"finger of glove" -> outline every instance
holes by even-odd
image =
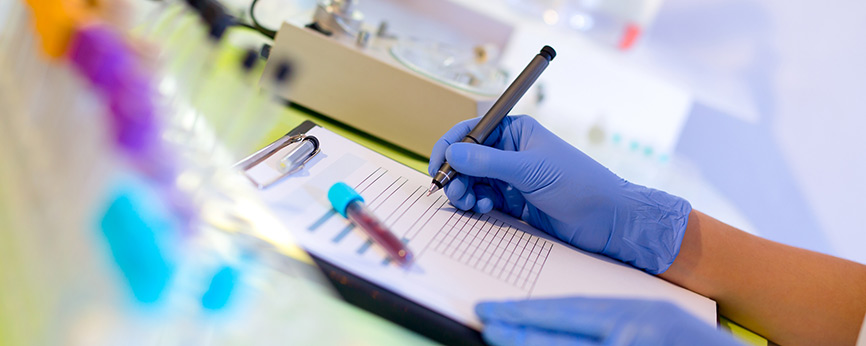
[[[518,326],[497,322],[486,324],[482,332],[482,336],[487,343],[500,346],[511,345],[572,345],[576,346],[589,345],[597,345],[601,344],[597,340],[577,335],[535,328],[530,327]]]
[[[454,206],[462,210],[469,210],[473,208],[476,202],[476,197],[472,187],[474,180],[474,178],[466,176],[458,176],[445,186],[445,194]]]
[[[446,150],[446,159],[458,173],[471,176],[491,178],[501,180],[512,185],[519,190],[532,190],[531,185],[525,182],[526,174],[526,164],[523,159],[525,152],[506,151],[481,145],[466,143],[455,143]]]
[[[451,144],[459,142],[463,139],[480,120],[480,118],[475,118],[473,119],[465,120],[455,125],[450,129],[435,143],[430,156],[430,161],[428,167],[428,173],[433,177],[445,160],[445,151]]]
[[[484,183],[474,183],[473,188],[476,201],[473,210],[478,213],[487,213],[491,211],[497,203],[498,196],[499,195],[492,186]],[[503,203],[498,203],[500,205]]]
[[[486,323],[493,321],[511,324],[528,326],[582,335],[595,338],[604,338],[631,309],[630,300],[599,299],[576,297],[572,298],[544,299],[500,302],[486,302],[478,304],[475,309],[480,319]]]
[[[445,152],[450,145],[456,143],[461,142],[465,137],[477,124],[481,118],[479,117],[460,122],[447,131],[435,144],[431,152],[430,161],[428,167],[428,172],[432,177],[437,172],[439,167],[445,162]],[[508,128],[514,125],[510,124],[528,116],[508,116],[489,134],[482,144],[486,146],[496,147],[501,149],[504,144],[499,141],[503,137],[503,133]]]

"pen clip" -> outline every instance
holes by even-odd
[[[255,153],[234,166],[241,169],[246,177],[259,189],[265,189],[287,177],[301,170],[305,165],[309,161],[320,152],[320,145],[319,141],[316,137],[311,135],[300,134],[298,135],[285,136]],[[301,146],[305,140],[312,144],[312,151],[306,154],[302,161],[298,162],[294,167],[289,167],[283,171],[285,163],[281,162],[281,166],[282,174],[262,184],[246,173],[248,170],[264,162],[283,149],[292,145],[297,145],[297,147],[286,154],[281,161],[305,147]]]

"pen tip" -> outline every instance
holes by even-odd
[[[431,185],[426,194],[426,196],[429,196],[436,192],[439,188],[436,184],[431,184]]]

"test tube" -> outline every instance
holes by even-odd
[[[241,60],[241,65],[238,73],[233,74],[228,78],[227,83],[229,88],[221,87],[224,89],[231,89],[231,95],[220,101],[224,103],[210,108],[211,112],[210,116],[213,129],[213,141],[204,154],[210,157],[213,153],[221,141],[230,151],[237,150],[229,140],[229,136],[234,130],[238,128],[238,119],[252,99],[253,86],[246,81],[254,76],[252,72],[258,61],[258,53],[252,49],[248,49]],[[232,161],[239,158],[232,157]]]
[[[288,87],[292,72],[292,65],[287,61],[272,61],[276,66],[272,75],[264,76],[267,83],[267,91],[263,93],[258,93],[251,98],[246,112],[238,118],[245,120],[238,123],[232,130],[232,134],[228,136],[233,146],[235,156],[241,157],[252,149],[256,147],[255,143],[261,140],[263,135],[273,126],[275,120],[285,108],[284,101],[275,93],[279,90],[284,90]]]
[[[384,249],[392,259],[404,266],[408,266],[412,262],[413,256],[409,249],[365,206],[363,198],[352,188],[344,183],[340,182],[333,185],[328,192],[328,197],[335,210],[342,215],[352,221],[352,223],[363,230],[373,241]]]

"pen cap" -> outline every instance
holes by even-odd
[[[338,182],[331,187],[328,192],[328,198],[334,209],[344,217],[347,217],[346,209],[350,203],[357,201],[364,202],[364,199],[350,186],[342,182]]]

